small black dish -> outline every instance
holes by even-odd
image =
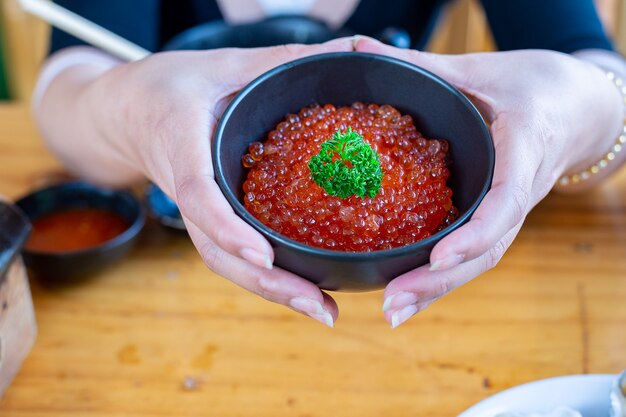
[[[182,218],[182,216],[175,202],[171,199],[158,187],[152,183],[151,183],[146,186],[144,195],[149,217],[155,220],[160,224],[171,229],[179,231],[186,231],[186,227]]]
[[[105,189],[81,182],[71,182],[51,186],[34,192],[18,200],[16,204],[32,222],[43,216],[62,210],[81,208],[94,208],[108,211],[117,214],[127,221],[130,226],[123,233],[98,246],[81,250],[62,252],[48,252],[23,249],[22,254],[26,265],[35,276],[46,283],[55,285],[74,281],[96,272],[124,257],[132,249],[145,222],[145,215],[139,201],[129,192]],[[66,233],[72,233],[71,227]]]
[[[460,92],[444,80],[423,69],[400,60],[378,55],[361,53],[332,53],[308,57],[279,66],[256,79],[237,95],[223,114],[213,137],[212,154],[217,182],[235,212],[269,240],[274,248],[276,265],[306,278],[324,289],[335,290],[369,290],[381,288],[396,276],[427,263],[432,249],[439,240],[468,221],[490,187],[494,165],[494,147],[487,126],[473,104]],[[267,134],[289,113],[298,112],[302,107],[314,104],[351,105],[355,101],[392,105],[400,111],[413,117],[417,127],[426,137],[447,139],[450,143],[451,173],[449,184],[454,193],[453,200],[461,215],[452,225],[432,236],[416,243],[395,249],[365,253],[355,253],[327,250],[308,246],[287,238],[268,228],[249,213],[241,203],[243,196],[242,186],[246,173],[240,161],[251,141],[265,141]]]

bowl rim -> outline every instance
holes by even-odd
[[[247,223],[267,238],[276,241],[290,249],[306,254],[329,259],[357,261],[368,261],[385,258],[392,258],[406,256],[425,246],[437,241],[451,233],[469,220],[491,187],[495,163],[495,148],[488,128],[481,114],[470,100],[459,90],[442,78],[421,67],[399,59],[383,55],[360,52],[333,52],[313,55],[282,64],[264,73],[245,86],[231,101],[220,118],[212,138],[211,150],[216,182],[235,213]],[[457,218],[453,223],[442,230],[426,238],[411,244],[390,249],[367,252],[347,252],[310,246],[289,238],[275,231],[259,221],[241,203],[226,183],[222,161],[218,152],[221,147],[224,130],[237,106],[257,87],[274,76],[302,65],[321,60],[340,59],[351,58],[376,60],[403,67],[428,78],[437,83],[454,95],[478,121],[484,137],[489,138],[488,149],[488,176],[478,196],[465,213]]]
[[[125,231],[114,237],[98,245],[82,249],[67,251],[51,251],[33,250],[27,249],[26,243],[22,249],[23,253],[30,256],[42,256],[60,258],[70,258],[89,254],[97,252],[104,252],[114,249],[123,245],[135,238],[140,232],[145,224],[146,218],[146,213],[140,202],[130,191],[120,190],[95,186],[82,181],[68,181],[45,186],[34,190],[16,200],[15,204],[20,208],[23,201],[43,192],[47,192],[69,187],[76,187],[91,193],[96,193],[102,195],[109,194],[108,198],[114,195],[119,196],[136,205],[137,211],[137,215]],[[29,217],[27,213],[23,210],[31,225],[33,220]],[[52,210],[49,214],[56,212]]]

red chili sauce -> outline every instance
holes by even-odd
[[[269,227],[287,237],[310,246],[352,252],[364,252],[394,248],[417,242],[448,226],[458,217],[458,210],[453,206],[451,189],[445,184],[451,174],[447,167],[448,141],[424,138],[416,129],[411,116],[402,114],[392,106],[356,103],[351,106],[337,108],[332,105],[305,107],[297,114],[290,114],[269,133],[266,142],[253,142],[241,163],[250,170],[243,185],[245,206],[256,218]],[[344,131],[349,127],[358,132],[379,155],[383,176],[382,184],[378,194],[373,198],[353,196],[346,199],[331,196],[313,181],[307,165],[311,157],[319,153],[321,143],[330,139],[336,131]]]
[[[88,249],[102,244],[121,234],[129,228],[129,223],[119,215],[100,209],[82,208],[59,211],[42,217],[33,222],[33,231],[26,245],[26,249],[33,251],[52,252],[62,252]]]

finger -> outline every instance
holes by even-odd
[[[496,159],[492,186],[467,224],[452,232],[436,245],[430,254],[431,270],[444,270],[480,256],[496,245],[507,232],[523,221],[530,210],[536,203],[538,199],[533,193],[533,184],[542,159],[542,146],[534,146],[533,136],[535,131],[534,126],[522,124],[521,117],[512,116],[497,119],[491,127],[496,149]],[[515,123],[510,119],[516,119]]]
[[[409,62],[424,68],[438,75],[459,87],[476,87],[470,84],[471,79],[469,70],[471,66],[471,62],[476,56],[471,54],[459,55],[450,55],[438,54],[408,49],[400,49],[383,43],[368,37],[359,36],[354,43],[354,49],[358,52],[365,52],[389,56]]]
[[[220,53],[230,59],[228,67],[238,68],[234,73],[229,71],[216,75],[221,77],[219,82],[223,91],[215,97],[217,99],[214,113],[215,117],[220,117],[230,102],[243,87],[262,74],[284,63],[308,56],[318,54],[336,52],[352,52],[356,37],[345,37],[318,44],[309,45],[297,44],[289,44],[270,47],[243,49],[230,49],[228,54]],[[218,53],[216,50],[210,53]]]
[[[406,61],[423,68],[441,77],[463,91],[477,108],[484,118],[490,122],[494,121],[498,103],[489,93],[494,85],[485,71],[474,73],[477,68],[484,69],[484,63],[485,57],[481,54],[443,55],[408,49],[401,49],[390,46],[368,37],[356,36],[354,40],[354,47],[356,51],[372,53],[389,56]]]
[[[174,187],[174,198],[183,216],[200,229],[212,241],[228,253],[246,260],[258,266],[271,270],[273,261],[273,251],[269,243],[254,229],[237,215],[227,201],[215,181],[212,165],[208,127],[198,132],[180,125],[171,131],[179,132],[177,140],[171,142],[171,146],[168,150]],[[199,124],[193,123],[188,126],[208,125],[209,123]]]
[[[402,275],[390,282],[385,290],[385,298],[383,309],[386,319],[394,329],[412,316],[428,307],[431,303],[495,266],[509,247],[522,226],[521,222],[512,229],[493,247],[477,259],[464,263],[446,271],[430,271],[427,265]]]
[[[289,44],[270,47],[232,50],[236,52],[228,55],[228,59],[232,60],[232,65],[237,67],[237,71],[228,74],[229,78],[226,82],[233,87],[239,89],[257,77],[271,69],[287,62],[313,55],[325,53],[338,52],[349,52],[353,51],[354,37],[344,37],[320,44],[307,45],[301,44]]]
[[[317,320],[332,328],[338,316],[338,308],[336,303],[329,295],[324,293],[314,284],[302,278],[276,267],[270,271],[247,262],[224,251],[191,222],[186,221],[187,228],[195,245],[207,266],[216,273],[223,276],[238,285],[270,301],[283,305]]]
[[[368,37],[356,36],[354,40],[354,47],[356,51],[385,55],[406,61],[423,68],[441,77],[461,90],[474,104],[485,119],[492,123],[501,104],[501,100],[495,100],[496,96],[509,93],[502,91],[502,83],[492,81],[492,72],[484,70],[491,65],[489,60],[493,58],[491,54],[478,53],[457,55],[438,54],[409,49],[401,49],[390,46]]]

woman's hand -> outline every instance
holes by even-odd
[[[210,269],[239,285],[271,301],[283,304],[332,326],[338,314],[336,303],[309,281],[272,266],[274,253],[268,242],[257,232],[234,213],[215,182],[211,156],[210,141],[218,119],[232,96],[260,74],[285,62],[313,54],[352,50],[352,39],[346,38],[314,46],[291,45],[269,48],[247,49],[225,49],[197,52],[172,52],[156,54],[142,61],[118,66],[102,74],[77,92],[74,102],[81,103],[72,114],[65,114],[65,123],[89,134],[91,152],[68,146],[61,134],[50,134],[48,140],[66,162],[83,176],[97,182],[109,183],[108,174],[113,178],[121,175],[121,183],[135,171],[148,177],[164,190],[178,204],[194,244]],[[45,136],[46,132],[45,108],[59,104],[45,97],[39,117]],[[104,173],[96,167],[112,163],[119,166]],[[59,77],[72,77],[71,69]],[[83,72],[72,75],[76,80]],[[74,134],[66,129],[66,136]]]
[[[440,241],[431,252],[430,264],[407,273],[393,280],[386,289],[383,309],[387,319],[394,328],[439,298],[496,265],[512,242],[531,208],[545,197],[563,173],[585,168],[597,161],[610,149],[621,129],[623,105],[618,91],[598,68],[570,56],[548,51],[520,51],[447,56],[393,48],[368,38],[361,38],[356,44],[355,50],[392,56],[419,65],[452,83],[472,99],[487,118],[496,149],[496,164],[492,187],[469,222]]]

